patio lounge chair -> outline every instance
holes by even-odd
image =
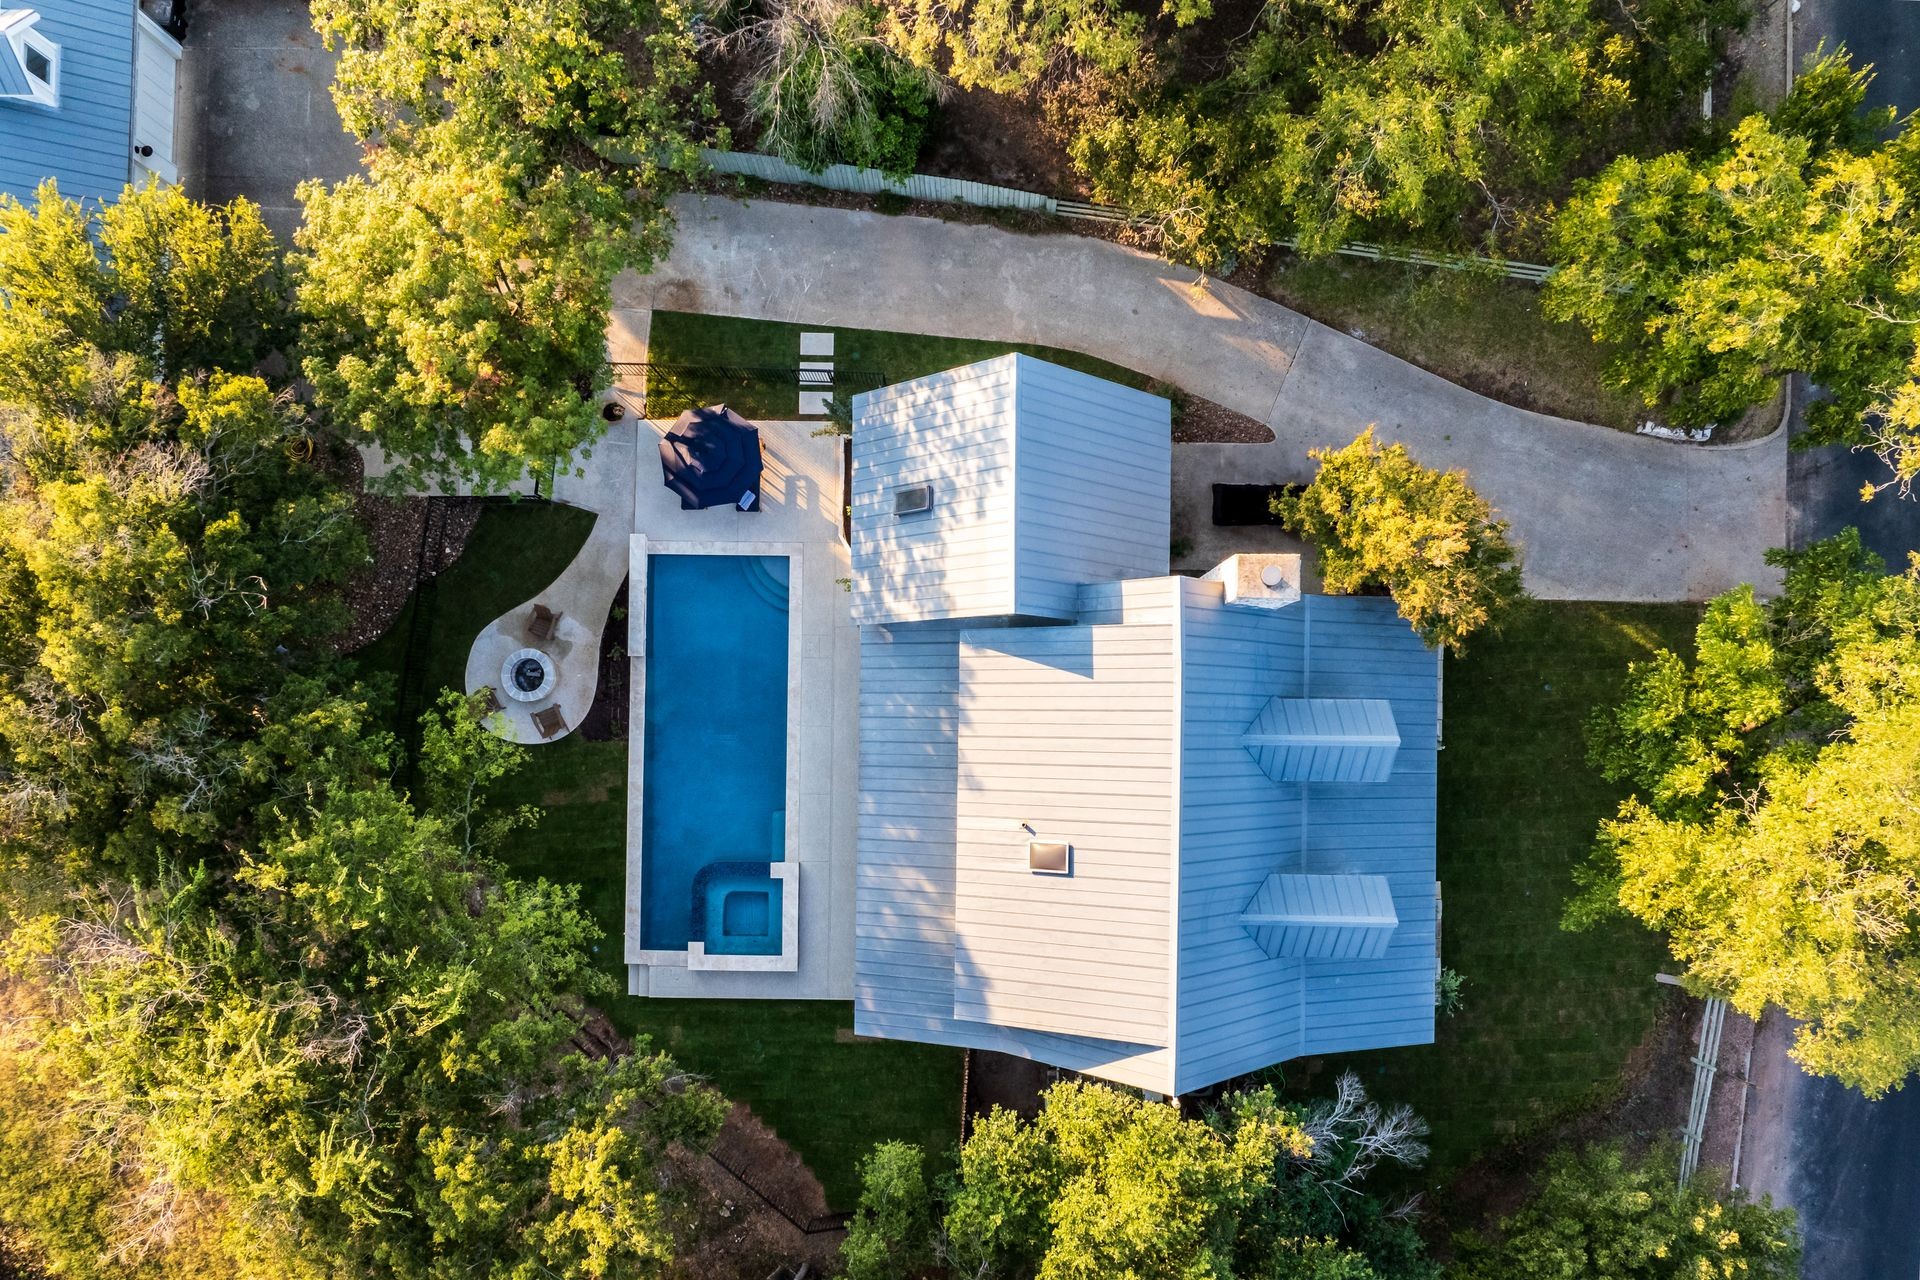
[[[503,706],[496,689],[489,685],[485,690],[485,711],[489,714],[503,710]]]
[[[554,636],[563,614],[552,611],[543,604],[536,603],[533,607],[532,615],[526,629],[527,637],[536,640],[548,640]]]
[[[550,706],[533,714],[532,719],[534,726],[543,739],[550,739],[567,731],[568,727],[561,711],[557,706]]]

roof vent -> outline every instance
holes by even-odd
[[[1028,845],[1030,870],[1037,874],[1071,875],[1071,845],[1066,843],[1037,841],[1030,841]]]
[[[933,504],[933,493],[931,484],[920,484],[893,490],[893,512],[898,517],[928,512]]]

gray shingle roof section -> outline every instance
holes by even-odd
[[[975,928],[996,928],[984,878],[974,908],[955,905],[975,894],[962,861],[992,854],[1027,877],[1022,850],[989,848],[1013,809],[1038,803],[1006,773],[1036,766],[1027,734],[1004,761],[984,740],[972,744],[965,709],[962,629],[949,623],[863,631],[856,1027],[860,1032],[1013,1052],[1162,1092],[1186,1092],[1302,1054],[1431,1041],[1436,961],[1434,831],[1437,662],[1384,599],[1311,597],[1277,611],[1225,607],[1219,584],[1166,578],[1085,586],[1078,592],[1078,627],[1036,629],[1036,633],[1163,631],[1180,703],[1175,734],[1177,823],[1148,882],[1167,897],[1173,940],[1170,1047],[1119,1041],[1147,1033],[1144,1015],[1047,1024],[1101,1029],[1105,1037],[981,1021],[958,1012],[978,1008]],[[1402,742],[1384,782],[1275,782],[1267,777],[1242,743],[1247,727],[1275,697],[1385,700]],[[1267,955],[1240,919],[1263,885],[1274,874],[1383,877],[1397,922],[1382,954],[1324,958]],[[1054,661],[1059,672],[1041,683],[1124,690],[1158,682],[1096,660],[1076,672],[1073,656],[1102,652],[1100,639],[1025,640],[1018,662]],[[1053,787],[1077,786],[1120,751],[1098,733],[1076,733],[1047,765]],[[1067,938],[1049,952],[1018,908],[1012,938],[994,934],[990,943],[1039,960],[1069,954]],[[1060,800],[1049,821],[1101,807],[1100,795]],[[1016,647],[996,630],[966,635],[974,649]],[[1058,692],[1033,699],[1034,728],[1043,727]],[[1002,729],[1014,714],[1010,698],[993,706]],[[1096,846],[1075,844],[1076,874]],[[970,834],[961,813],[980,815],[981,828]],[[991,769],[972,763],[982,750],[993,752]],[[1007,799],[972,793],[1004,787]]]
[[[1014,616],[1070,621],[1079,582],[1164,574],[1168,568],[1170,406],[1166,400],[1022,354],[1011,354],[854,397],[852,493],[854,620],[861,625]],[[895,516],[895,493],[921,484],[932,485],[933,507],[923,513]]]
[[[1342,699],[1278,697],[1271,699],[1249,727],[1244,743],[1269,779],[1279,782],[1380,782],[1388,779],[1400,741],[1389,704],[1381,699]]]
[[[17,100],[0,100],[0,190],[27,201],[44,178],[55,178],[63,195],[71,199],[109,200],[118,196],[130,177],[135,0],[41,0],[31,6],[41,16],[34,30],[60,47],[58,107]]]

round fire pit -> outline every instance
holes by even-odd
[[[499,688],[511,699],[521,702],[533,702],[545,697],[553,690],[557,679],[557,669],[553,659],[541,650],[529,647],[514,651],[503,661]]]

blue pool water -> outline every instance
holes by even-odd
[[[788,675],[788,560],[784,557],[662,554],[649,556],[646,631],[646,691],[643,733],[642,900],[641,945],[647,949],[682,950],[694,939],[720,954],[779,954],[781,885],[760,868],[784,857]]]

